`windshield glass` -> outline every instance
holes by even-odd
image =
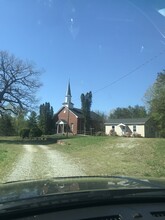
[[[165,175],[165,88],[165,0],[159,0],[62,0],[0,0],[0,26],[1,30],[0,39],[1,46],[0,51],[0,180],[1,184],[18,181],[13,186],[14,188],[20,182],[29,180],[33,181],[50,179],[58,177],[86,177],[85,182],[94,176],[115,176],[119,177],[119,186],[127,188],[140,185],[134,184],[129,184],[129,179],[120,180],[122,176],[148,181],[155,178],[162,183]],[[80,190],[74,184],[73,191]],[[110,184],[114,188],[116,183]]]

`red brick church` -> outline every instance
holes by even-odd
[[[67,88],[67,89],[65,97],[65,101],[63,104],[63,105],[56,114],[57,115],[57,119],[56,126],[57,134],[62,133],[64,134],[68,132],[74,134],[80,134],[84,133],[84,118],[82,110],[78,108],[75,108],[74,105],[71,100],[72,97],[71,94],[70,82],[69,81]],[[90,113],[91,123],[90,122],[91,126],[90,131],[87,132],[90,134],[91,134],[98,131],[99,129],[100,121],[100,117],[96,113],[91,111]]]

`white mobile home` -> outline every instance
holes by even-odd
[[[155,131],[153,123],[151,119],[147,118],[128,118],[126,119],[111,119],[106,123],[105,124],[105,131],[106,135],[110,135],[114,132],[119,136],[129,136],[138,135],[142,137],[155,137]]]

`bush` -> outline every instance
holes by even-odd
[[[24,140],[24,138],[29,138],[30,130],[31,129],[25,128],[23,129],[21,129],[20,134],[20,138],[21,136]]]
[[[162,129],[160,132],[160,137],[165,138],[165,129]]]
[[[105,132],[101,131],[99,131],[94,134],[97,136],[105,136]]]
[[[33,127],[35,128],[30,129],[30,133],[29,134],[31,138],[36,137],[41,137],[42,135],[42,131],[37,127]]]
[[[127,132],[121,136],[125,137],[131,137],[132,133],[130,132]]]
[[[137,133],[135,133],[131,136],[134,137],[141,138],[142,137],[141,134]]]
[[[117,136],[117,133],[112,129],[111,131],[110,129],[109,135],[112,136]]]

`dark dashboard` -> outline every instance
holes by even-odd
[[[150,220],[154,219],[159,220],[165,219],[165,193],[164,182],[161,181],[157,182],[153,180],[140,180],[123,177],[106,177],[102,178],[88,178],[88,180],[83,178],[65,179],[55,179],[47,180],[27,181],[3,184],[1,187],[0,206],[0,219],[29,219],[27,220],[38,219],[44,220],[51,219],[72,219],[83,220],[87,219],[110,220],[126,220],[141,219]]]
[[[159,220],[165,219],[165,203],[146,203],[138,204],[140,203],[134,204],[109,205],[101,206],[87,207],[75,209],[56,211],[48,213],[45,213],[33,215],[29,215],[28,217],[24,216],[20,218],[14,218],[17,219],[26,219],[30,220],[35,219],[46,220],[51,219],[49,220],[59,219],[76,220],[74,219],[89,220],[94,220],[92,219],[101,220],[131,220],[135,219],[146,220],[150,220],[154,219]],[[12,220],[12,215],[11,218]]]

